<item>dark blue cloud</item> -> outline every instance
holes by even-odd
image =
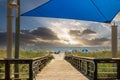
[[[40,37],[41,39],[48,40],[59,40],[57,36],[51,29],[42,27],[41,27],[37,28],[37,29],[30,32],[30,34],[37,36],[35,37]]]

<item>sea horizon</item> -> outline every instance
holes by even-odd
[[[49,51],[58,52],[56,51],[64,52],[68,51],[77,50],[78,52],[82,52],[82,50],[87,49],[89,53],[90,52],[104,51],[111,51],[111,47],[109,46],[20,46],[20,50],[29,51]],[[2,46],[4,47],[0,47],[0,49],[7,49],[6,46]],[[120,47],[118,47],[118,50],[120,50]],[[14,47],[13,48],[14,50]]]

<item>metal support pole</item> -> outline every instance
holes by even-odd
[[[112,24],[112,58],[116,58],[117,56],[117,25],[115,25],[115,22],[113,26]]]
[[[7,0],[7,58],[10,58],[8,59],[12,58],[12,10],[9,6],[9,0]]]

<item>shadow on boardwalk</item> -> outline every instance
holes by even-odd
[[[64,54],[60,53],[62,54],[54,54],[52,55],[56,58],[54,59],[40,72],[36,78],[36,80],[90,80],[87,78],[73,67],[70,65],[72,64],[70,64],[64,60]]]

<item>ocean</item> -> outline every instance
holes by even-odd
[[[98,47],[100,46],[94,47],[76,47],[62,46],[20,46],[20,50],[31,51],[47,51],[52,52],[50,51],[54,52],[58,52],[59,51],[65,53],[63,52],[67,52],[70,51],[75,50],[79,52],[83,52],[81,51],[86,50],[89,52],[103,51],[111,51],[111,47],[105,47],[107,46],[103,47]],[[7,49],[5,46],[3,47],[4,46],[0,47],[0,49]],[[119,52],[120,51],[120,47],[118,47]],[[14,49],[14,48],[13,47],[13,49]]]
[[[21,50],[34,51],[49,51],[58,52],[59,51],[65,53],[63,52],[67,52],[70,51],[75,50],[79,52],[82,52],[84,50],[88,50],[88,52],[92,52],[101,51],[110,51],[111,49],[111,47],[75,47],[61,46],[21,46],[20,48]]]

